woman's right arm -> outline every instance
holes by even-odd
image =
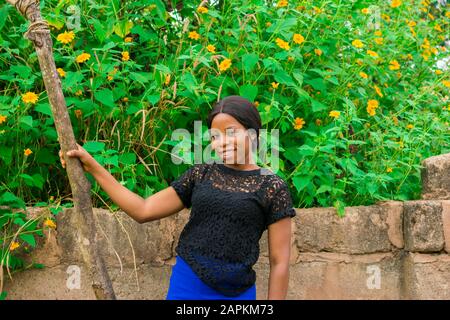
[[[69,158],[78,157],[82,163],[85,171],[90,173],[101,187],[109,196],[114,203],[118,205],[120,209],[136,221],[142,223],[162,219],[178,212],[184,208],[184,205],[173,187],[168,187],[152,195],[145,199],[123,186],[83,148],[77,144],[79,150],[72,150],[66,153]],[[66,162],[61,151],[59,153],[61,162],[64,169]]]

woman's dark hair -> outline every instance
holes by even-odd
[[[220,113],[225,113],[230,115],[233,117],[247,129],[255,129],[256,135],[257,147],[259,147],[259,131],[262,125],[260,115],[256,107],[253,103],[246,99],[240,96],[233,95],[224,98],[216,103],[213,108],[209,113],[207,120],[207,124],[209,129],[211,129],[211,125],[214,117]]]

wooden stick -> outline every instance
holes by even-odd
[[[50,104],[59,141],[63,154],[70,150],[77,149],[77,146],[62,90],[60,79],[57,72],[52,49],[53,44],[47,22],[42,19],[38,0],[7,0],[10,4],[14,5],[21,14],[32,23],[24,36],[33,42],[36,50],[44,82]],[[116,299],[110,278],[103,259],[99,252],[97,235],[90,193],[91,186],[84,173],[81,162],[78,158],[72,158],[66,157],[66,169],[73,196],[75,212],[77,219],[75,219],[80,238],[80,249],[84,260],[92,277],[92,286],[97,299],[106,300],[112,300]]]

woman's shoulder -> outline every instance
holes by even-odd
[[[270,172],[264,175],[264,188],[263,188],[266,195],[270,197],[277,193],[280,193],[280,191],[285,191],[289,192],[289,188],[287,182],[280,176],[272,171],[269,170]]]

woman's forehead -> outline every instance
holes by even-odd
[[[240,123],[232,116],[228,114],[224,113],[218,113],[213,119],[211,125],[211,129],[221,130],[221,131],[232,128],[236,128],[245,129],[245,127]]]

